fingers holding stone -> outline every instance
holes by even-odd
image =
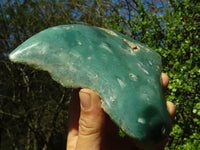
[[[176,109],[174,103],[170,102],[172,101],[167,101],[167,109],[169,113],[172,120],[173,120],[175,115]]]
[[[93,150],[97,150],[98,147],[99,149],[102,140],[102,136],[104,129],[105,114],[102,108],[101,107],[101,100],[99,96],[93,91],[88,89],[82,89],[79,93],[80,98],[81,110],[79,121],[79,132],[77,145],[77,149],[85,150],[85,149],[89,150],[89,149]]]
[[[169,78],[167,74],[163,73],[161,73],[161,83],[163,87],[164,90],[166,90],[169,83]]]

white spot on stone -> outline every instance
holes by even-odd
[[[94,78],[98,78],[98,76],[99,75],[95,74]]]
[[[143,67],[143,71],[147,74],[149,74],[149,72],[145,69]]]
[[[128,49],[129,53],[127,54],[135,55],[135,54],[130,46]]]
[[[77,72],[77,70],[75,66],[74,68],[74,63],[72,63],[67,67],[69,67],[68,70],[72,72]]]
[[[91,60],[92,57],[91,56],[86,59]]]
[[[112,97],[110,97],[110,101],[114,102],[116,100]]]
[[[117,78],[117,80],[121,88],[127,87],[126,86],[126,85],[121,79]]]
[[[82,45],[83,44],[79,41],[78,40],[78,45]]]
[[[141,68],[143,72],[149,75],[149,72],[140,65],[142,64],[137,63],[137,65]]]
[[[160,69],[160,66],[156,66],[157,69]]]
[[[66,30],[69,30],[70,29],[69,25],[68,27],[62,27]]]
[[[137,122],[138,120],[138,123],[145,124],[146,122],[147,121],[143,118],[138,118]]]
[[[110,53],[113,53],[112,50],[108,47],[109,46],[104,43],[103,43],[99,46],[103,48]]]
[[[129,78],[134,81],[137,81],[138,77],[137,79],[137,76],[132,73],[129,73]]]
[[[162,127],[161,131],[162,129],[162,134],[165,135],[166,133],[166,129],[167,128],[163,127]]]
[[[46,52],[46,49],[44,48],[43,48],[40,53],[43,54],[47,53]]]
[[[146,52],[147,52],[151,51],[147,48],[145,48]]]
[[[142,68],[141,64],[137,63],[137,65],[141,68]]]
[[[149,62],[149,63],[152,67],[152,62],[150,61]]]
[[[143,50],[144,48],[147,53],[148,51],[149,53],[150,49],[140,44],[138,44],[140,48],[141,47]]]

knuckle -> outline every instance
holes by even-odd
[[[95,122],[89,122],[88,119],[81,119],[80,117],[79,124],[79,134],[86,136],[96,134],[97,134],[101,131],[97,128],[96,127]]]

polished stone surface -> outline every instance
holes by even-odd
[[[167,111],[165,98],[164,97],[160,81],[161,69],[161,57],[155,51],[141,43],[119,33],[111,30],[96,27],[81,25],[62,25],[47,29],[33,36],[16,48],[9,56],[12,61],[27,64],[42,70],[48,71],[54,80],[66,87],[80,88],[89,88],[94,90],[99,94],[102,99],[102,106],[105,111],[122,130],[130,136],[149,147],[162,140],[167,136],[171,129],[170,117]]]

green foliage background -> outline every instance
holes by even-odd
[[[65,149],[67,133],[68,104],[71,97],[72,90],[64,88],[52,80],[46,72],[38,71],[23,65],[11,63],[8,59],[8,54],[25,40],[43,29],[56,25],[77,23],[98,26],[112,29],[123,33],[146,44],[161,54],[163,61],[163,71],[169,75],[170,79],[168,90],[166,92],[166,99],[174,102],[177,109],[174,124],[166,150],[170,149],[196,150],[200,149],[200,45],[200,2],[197,0],[131,0],[106,0],[108,1],[100,0],[47,0],[10,0],[0,2],[0,120],[0,129],[1,134],[0,141],[0,150],[20,149],[33,150],[40,149],[44,150],[49,149]]]

